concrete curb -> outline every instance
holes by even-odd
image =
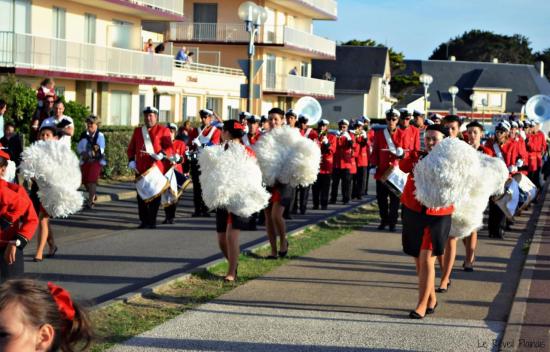
[[[520,339],[522,326],[524,322],[525,314],[527,307],[527,300],[530,290],[535,267],[537,263],[536,258],[540,248],[540,243],[542,240],[543,231],[542,227],[538,225],[538,218],[537,220],[529,250],[524,263],[521,274],[504,333],[500,342],[500,351],[515,351]],[[536,218],[539,217],[545,203],[550,201],[546,196],[550,186],[550,182],[546,182],[543,188],[543,197],[536,207],[532,215]]]
[[[203,264],[192,269],[184,273],[179,273],[146,286],[93,306],[92,309],[100,309],[115,303],[122,302],[126,303],[144,297],[153,296],[156,290],[157,290],[170,285],[175,282],[188,279],[195,273],[200,272],[220,263],[225,261],[224,257]],[[287,234],[288,237],[294,237],[299,235],[309,228],[318,224],[325,222],[329,219],[349,213],[357,209],[367,209],[377,198],[372,198],[355,205],[331,213],[326,217],[314,223],[308,223],[292,231]],[[248,252],[248,253],[257,251],[270,245],[268,239],[262,242],[243,249],[242,248],[242,253]]]

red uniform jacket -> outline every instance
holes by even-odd
[[[257,134],[252,134],[248,133],[242,138],[243,144],[247,146],[250,145],[250,146],[255,145],[261,136],[261,132],[259,130],[255,133]],[[248,141],[248,145],[247,143]]]
[[[182,141],[177,139],[173,141],[173,146],[174,154],[177,154],[182,157],[182,158],[181,162],[180,162],[175,165],[175,169],[180,173],[184,173],[183,168],[183,164],[187,161],[186,152],[188,148],[184,141]]]
[[[135,160],[137,167],[138,173],[142,174],[155,164],[159,167],[160,171],[164,174],[170,167],[169,161],[165,159],[161,161],[157,161],[145,152],[145,147],[141,127],[137,127],[134,131],[132,138],[128,146],[127,155],[129,160]],[[167,127],[158,124],[149,129],[149,133],[153,147],[155,153],[163,152],[167,157],[174,155],[173,146],[170,131]]]
[[[38,225],[38,217],[35,211],[33,204],[24,188],[16,184],[9,183],[0,178],[0,217],[11,223],[10,227],[4,230],[0,230],[0,241],[14,241],[18,233],[29,241],[32,239]],[[0,242],[0,247],[5,247],[5,243]]]
[[[379,129],[381,130],[376,130],[374,135],[371,159],[371,164],[377,167],[377,168],[374,178],[378,181],[390,166],[398,165],[398,158],[392,153],[387,149],[389,148],[384,135],[384,129]],[[396,148],[401,146],[400,142],[401,140],[401,133],[398,127],[391,137],[394,143]]]
[[[539,131],[533,134],[529,134],[527,137],[527,141],[526,146],[528,154],[528,168],[529,172],[534,172],[539,169],[542,165],[542,156],[546,150],[547,146],[545,137],[543,132]]]
[[[354,136],[350,134],[351,140],[349,140],[344,136],[336,137],[336,149],[334,155],[334,168],[339,169],[348,169],[353,172],[354,163],[353,152]]]
[[[202,129],[201,135],[205,137],[209,135],[212,129],[214,128],[215,130],[212,135],[210,141],[210,143],[216,145],[221,143],[221,130],[213,125],[210,125],[206,127],[200,127],[204,129]],[[197,147],[193,142],[194,139],[199,136],[199,129],[195,128],[193,132],[193,136],[190,135],[189,142],[189,146],[191,150],[195,150],[198,148]]]
[[[318,137],[318,134],[316,130],[312,128],[308,128],[304,130],[300,130],[300,134],[305,137],[311,139],[309,140],[317,141]],[[306,137],[306,132],[308,132],[307,136]]]
[[[420,151],[420,133],[418,128],[409,124],[409,127],[402,129],[401,127],[397,127],[400,132],[400,139],[399,143],[401,148],[405,149],[405,156],[406,158],[409,152],[416,151]]]
[[[321,150],[321,158],[320,169],[319,174],[332,174],[333,169],[334,165],[334,155],[336,151],[336,146],[337,140],[335,136],[330,133],[326,135],[328,143],[323,143],[322,141],[325,136],[319,135],[318,138],[318,142],[320,146]]]
[[[417,151],[411,153],[406,157],[399,161],[399,167],[404,172],[409,173],[401,198],[403,205],[416,212],[421,213],[425,210],[425,214],[433,216],[443,216],[453,214],[454,208],[452,205],[444,208],[425,208],[415,197],[416,186],[412,170],[418,161],[419,161],[422,154]]]
[[[369,163],[369,148],[370,148],[369,144],[368,137],[359,136],[357,137],[356,138],[356,143],[355,156],[357,167],[368,167]]]
[[[521,141],[515,140],[509,138],[504,144],[500,146],[500,149],[502,154],[502,158],[508,168],[509,166],[516,165],[517,159],[522,159],[526,163],[528,157],[524,145]],[[495,151],[493,146],[495,142],[492,140],[487,141],[485,146],[489,149],[493,151],[495,157],[499,157],[498,156]],[[520,171],[525,174],[526,174],[526,171]]]

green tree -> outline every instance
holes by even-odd
[[[461,35],[451,39],[447,42],[441,43],[433,52],[429,59],[432,60],[446,60],[451,56],[455,56],[457,60],[468,61],[477,61],[488,62],[495,58],[502,62],[508,63],[531,64],[534,62],[534,56],[531,48],[529,39],[522,35],[516,34],[511,36],[498,34],[488,31],[484,31],[475,29],[464,33]]]
[[[31,121],[37,107],[36,91],[24,83],[17,80],[14,75],[9,75],[0,81],[0,98],[5,100],[8,106],[5,117],[7,121],[13,122],[20,133],[27,135],[30,129]]]
[[[547,78],[550,79],[550,48],[548,48],[544,50],[536,53],[535,56],[535,60],[538,61],[543,61],[544,63],[544,71]]]

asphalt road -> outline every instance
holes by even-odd
[[[182,274],[210,261],[221,258],[215,232],[215,216],[208,218],[191,218],[192,206],[192,196],[189,190],[181,198],[175,225],[160,225],[154,230],[138,230],[137,205],[136,200],[115,201],[96,205],[95,209],[81,212],[67,219],[52,221],[52,228],[59,250],[54,258],[50,258],[36,264],[32,261],[36,246],[36,236],[25,250],[25,270],[28,275],[42,281],[52,281],[68,289],[76,299],[94,304],[101,303],[178,274]],[[328,210],[308,210],[307,214],[295,216],[286,223],[289,231],[320,220],[359,204],[353,201],[345,207],[340,202],[335,205],[330,205]],[[241,248],[246,248],[267,240],[264,227],[259,227],[257,231],[241,231]],[[375,183],[371,180],[369,193],[374,194]],[[165,218],[161,208],[158,218],[159,224]]]

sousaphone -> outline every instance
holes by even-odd
[[[306,96],[299,99],[295,105],[294,110],[298,116],[303,115],[308,118],[308,125],[312,126],[318,123],[322,116],[322,109],[320,104],[314,97]]]
[[[541,124],[550,121],[550,96],[544,95],[535,95],[528,100],[525,106],[525,111],[529,119],[535,120],[540,122]]]

